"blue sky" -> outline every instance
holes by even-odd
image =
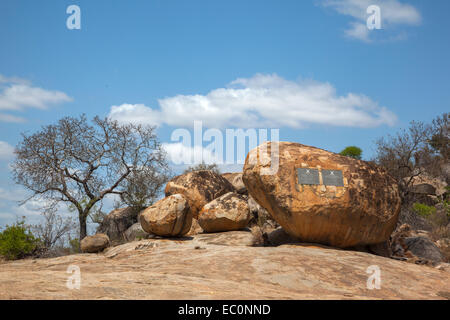
[[[160,140],[169,145],[172,132],[178,128],[192,128],[193,119],[203,121],[204,128],[279,128],[280,140],[298,142],[337,152],[349,145],[361,146],[365,160],[373,156],[374,140],[408,125],[411,120],[429,121],[438,115],[449,110],[450,92],[450,40],[448,24],[450,1],[387,0],[261,1],[252,0],[202,1],[97,1],[54,0],[34,1],[2,0],[0,7],[0,226],[13,221],[16,215],[32,216],[39,212],[34,204],[19,208],[14,201],[24,197],[24,191],[12,182],[8,164],[12,159],[11,152],[20,139],[20,132],[32,132],[67,115],[109,116],[122,121],[140,121],[157,124]],[[382,30],[368,30],[366,26],[366,8],[373,3],[381,8]],[[67,7],[74,4],[81,8],[81,30],[70,30],[66,27]]]

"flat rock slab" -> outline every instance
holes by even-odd
[[[425,266],[411,264],[365,253],[317,247],[312,245],[281,247],[259,247],[235,246],[211,244],[224,236],[219,234],[215,239],[202,235],[177,239],[152,239],[133,242],[111,248],[100,254],[80,254],[56,258],[3,262],[0,267],[0,299],[444,299],[450,297],[450,273]],[[368,277],[367,268],[375,264],[381,269],[381,289],[368,290],[366,286]],[[69,290],[66,286],[68,277],[67,268],[71,265],[79,266],[81,273],[81,288]]]

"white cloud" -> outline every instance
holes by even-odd
[[[34,108],[43,110],[48,109],[49,106],[60,103],[72,101],[73,99],[68,96],[64,92],[48,90],[33,86],[26,80],[18,78],[8,78],[0,75],[0,111],[22,111],[28,108]],[[11,114],[2,112],[0,115],[0,121],[7,122],[23,122],[24,119]]]
[[[189,165],[201,163],[203,162],[207,164],[217,163],[221,163],[223,160],[215,153],[200,146],[189,147],[180,142],[178,143],[163,143],[162,145],[165,151],[167,152],[168,160],[176,164],[187,164]],[[201,161],[196,161],[198,159]]]
[[[351,28],[350,28],[346,30],[345,31],[346,36],[360,40],[366,42],[370,42],[369,34],[369,30],[365,24],[357,22],[352,22],[351,24]]]
[[[319,2],[322,6],[332,8],[340,14],[352,17],[355,21],[350,22],[350,27],[345,32],[346,36],[367,42],[371,42],[370,34],[374,32],[367,29],[366,21],[369,16],[366,11],[370,5],[376,5],[380,7],[381,13],[381,17],[382,29],[392,29],[400,25],[420,25],[422,18],[420,12],[412,5],[395,0],[323,0]],[[394,36],[390,38],[394,40],[403,39],[404,35],[400,36]]]
[[[243,165],[239,163],[226,163],[220,154],[199,146],[191,147],[186,146],[181,143],[164,143],[163,147],[166,151],[168,155],[168,160],[172,162],[171,165],[172,169],[176,172],[182,172],[192,166],[194,166],[203,162],[206,164],[216,164],[220,172],[242,172],[243,168]],[[241,159],[243,162],[245,159]]]
[[[19,117],[12,115],[8,114],[0,113],[0,122],[6,122],[17,123],[21,123],[26,121],[23,117]]]
[[[112,106],[109,116],[111,118],[119,121],[130,122],[138,124],[145,124],[156,125],[156,126],[160,125],[160,113],[147,107],[143,104],[123,104],[119,106]]]
[[[192,127],[194,120],[202,120],[204,127],[213,128],[258,128],[267,127],[278,128],[283,127],[300,128],[308,124],[317,124],[352,127],[374,127],[385,124],[393,125],[396,120],[396,116],[386,108],[379,105],[368,97],[362,94],[349,93],[343,96],[337,95],[336,90],[331,84],[311,81],[296,82],[283,79],[275,74],[269,75],[258,74],[250,78],[240,78],[230,83],[229,87],[215,89],[204,95],[179,95],[159,100],[160,109],[153,109],[141,104],[135,105],[127,104],[112,107],[109,116],[115,119],[125,122],[134,122],[154,124],[166,124],[171,126]]]
[[[2,141],[0,141],[0,160],[8,160],[14,157],[14,147],[10,145],[6,142]]]

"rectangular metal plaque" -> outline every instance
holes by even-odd
[[[321,170],[323,183],[325,185],[337,186],[342,187],[344,186],[343,177],[342,171],[338,170]]]
[[[298,180],[299,184],[310,185],[319,185],[320,183],[319,177],[319,173],[317,169],[305,168],[299,168],[297,169],[298,173]]]

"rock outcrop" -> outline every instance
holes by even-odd
[[[234,188],[227,179],[212,171],[206,170],[199,171],[195,171],[180,175],[168,182],[165,189],[166,197],[175,194],[181,194],[185,196],[189,203],[190,209],[194,218],[197,218],[199,212],[203,207],[205,205],[215,199],[229,192],[233,192]]]
[[[127,229],[137,222],[138,212],[130,207],[126,207],[124,208],[116,209],[112,211],[105,217],[100,225],[97,230],[98,233],[103,233],[107,235],[112,242],[121,242],[126,241],[125,233]]]
[[[239,230],[247,227],[251,217],[247,201],[243,196],[233,192],[230,192],[210,202],[203,207],[198,216],[198,223],[205,232],[219,232]]]
[[[166,237],[175,237],[182,236],[188,233],[191,227],[192,221],[192,215],[188,201],[182,194],[175,194],[162,199],[157,202],[140,213],[140,222],[142,227],[145,232]]]
[[[247,190],[243,182],[242,177],[243,174],[240,172],[236,172],[238,173],[223,173],[222,176],[230,182],[233,186],[236,192],[240,194],[247,194]]]
[[[95,253],[103,251],[106,247],[108,247],[110,241],[109,237],[105,234],[103,234],[99,233],[92,236],[88,236],[82,239],[80,243],[80,247],[82,252],[87,253]]]
[[[279,247],[258,247],[246,246],[251,240],[241,232],[234,232],[231,237],[225,233],[200,235],[184,241],[161,239],[142,240],[108,248],[101,254],[79,254],[46,259],[26,259],[15,261],[2,262],[0,266],[0,299],[56,299],[60,300],[119,299],[168,299],[173,300],[200,299],[224,300],[319,299],[370,299],[383,300],[394,299],[423,300],[450,299],[450,273],[444,264],[440,270],[429,266],[412,264],[385,258],[366,253],[322,247],[318,245],[286,245]],[[67,267],[74,264],[80,268],[82,277],[81,290],[68,290],[66,284],[68,280]],[[377,265],[381,272],[381,290],[369,290],[366,285],[369,277],[368,266]]]
[[[382,169],[371,163],[354,159],[297,143],[284,142],[276,143],[269,142],[250,151],[245,161],[243,179],[250,195],[283,227],[286,232],[304,242],[317,243],[338,247],[347,247],[380,243],[388,240],[396,225],[401,205],[398,187],[394,180]],[[278,169],[268,174],[261,169],[276,168],[278,162]],[[258,152],[262,146],[265,152]]]

